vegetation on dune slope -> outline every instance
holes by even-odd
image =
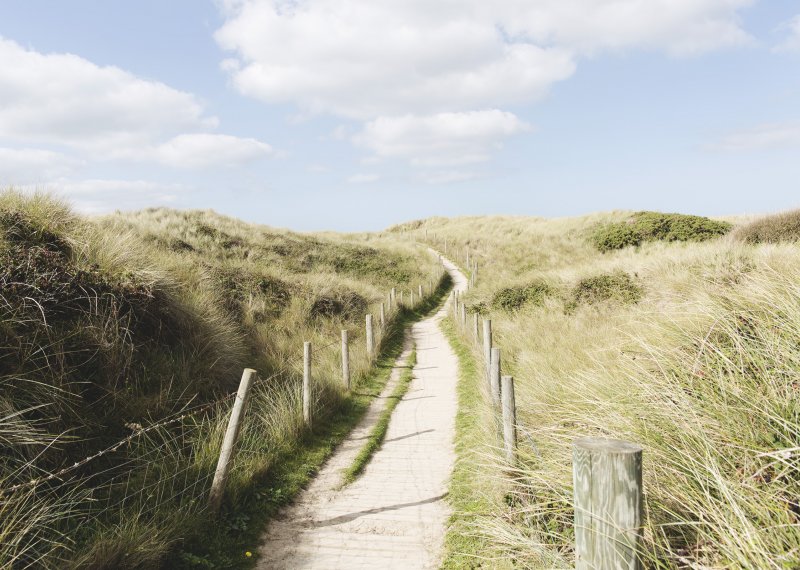
[[[670,242],[675,241],[702,242],[723,235],[729,231],[731,227],[729,223],[698,216],[643,211],[635,213],[624,221],[601,224],[592,232],[591,239],[597,249],[602,252],[617,250],[629,246],[638,246],[645,242],[662,241]]]
[[[800,241],[800,210],[794,210],[760,218],[736,228],[735,237],[750,244],[767,243],[796,242]]]
[[[494,567],[509,563],[522,568],[573,568],[571,442],[577,437],[594,435],[637,441],[644,446],[646,568],[792,568],[800,566],[800,395],[800,251],[796,244],[750,245],[728,238],[685,244],[658,241],[601,254],[586,237],[597,227],[627,220],[626,213],[557,220],[494,217],[423,221],[405,231],[442,249],[446,238],[450,256],[464,265],[465,247],[479,264],[478,285],[464,296],[465,303],[492,318],[494,342],[503,352],[503,372],[514,375],[520,428],[520,463],[511,470],[495,451],[498,444],[492,418],[485,422],[480,460],[469,462],[477,480],[492,480],[481,501],[474,496],[457,503],[455,529],[468,529],[471,540],[451,539],[461,551],[450,550],[447,567]],[[559,295],[509,311],[491,302],[494,296],[517,283],[559,283]],[[481,362],[480,346],[472,346],[473,357]],[[565,312],[570,296],[581,301]]]
[[[304,339],[313,342],[317,417],[321,421],[347,399],[340,386],[338,343],[340,328],[351,330],[351,370],[357,383],[369,370],[361,333],[364,314],[377,306],[391,286],[414,288],[440,275],[424,251],[391,239],[302,235],[247,224],[208,212],[181,212],[159,209],[98,219],[83,219],[50,197],[0,194],[0,444],[0,490],[61,470],[160,420],[173,419],[166,427],[154,429],[56,479],[0,495],[0,567],[154,568],[176,541],[198,529],[230,405],[224,397],[236,389],[242,367],[255,367],[264,379],[255,390],[229,487],[228,504],[235,504],[270,469],[273,459],[298,445],[304,432],[299,412],[298,365]]]

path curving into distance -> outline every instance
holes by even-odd
[[[363,419],[336,451],[307,489],[270,524],[264,537],[257,568],[262,570],[426,569],[439,567],[449,510],[446,495],[455,460],[454,442],[457,395],[458,360],[439,326],[453,302],[451,296],[436,314],[413,325],[402,354],[396,362],[387,386],[371,406]],[[347,487],[340,489],[343,470],[350,466],[371,432],[413,348],[418,352],[410,388],[393,412],[385,440],[360,477]],[[453,279],[456,291],[467,290],[467,278],[451,263],[444,259],[444,264]]]

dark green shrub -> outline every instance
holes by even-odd
[[[573,289],[567,305],[568,312],[572,311],[580,304],[596,304],[602,302],[612,301],[624,304],[633,304],[638,302],[643,294],[643,290],[628,273],[618,271],[613,273],[609,273],[581,279]]]
[[[541,280],[537,280],[528,284],[519,286],[507,287],[500,290],[495,294],[492,300],[492,307],[502,309],[508,311],[513,311],[521,309],[525,305],[531,304],[535,306],[541,306],[544,302],[545,298],[553,294],[554,290],[549,284]]]
[[[736,238],[751,244],[761,243],[800,242],[800,209],[763,217],[739,228],[735,232]]]
[[[628,220],[621,222],[599,225],[592,234],[591,239],[596,248],[602,252],[617,250],[631,245],[638,246],[645,242],[660,241],[691,241],[696,242],[705,241],[725,234],[730,230],[731,224],[699,216],[676,214],[668,214],[644,211],[633,214]]]

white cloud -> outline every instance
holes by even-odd
[[[555,83],[573,75],[578,55],[604,49],[651,48],[682,55],[743,44],[751,39],[739,25],[737,11],[754,0],[515,0],[412,1],[362,0],[221,0],[226,23],[215,33],[219,45],[235,55],[224,64],[238,91],[269,103],[293,103],[306,112],[322,112],[368,120],[382,115],[419,114],[460,111],[536,101]]]
[[[501,147],[504,138],[530,130],[530,126],[511,113],[495,109],[491,110],[453,113],[441,113],[427,116],[407,115],[395,117],[380,117],[365,124],[364,129],[353,138],[355,143],[382,158],[399,158],[407,160],[414,166],[426,167],[447,165],[451,166],[482,162],[489,159],[491,152]]]
[[[432,184],[448,184],[473,180],[480,177],[478,173],[470,171],[447,170],[445,171],[436,171],[427,173],[421,178],[425,183]]]
[[[14,42],[0,38],[0,137],[19,143],[32,143],[62,146],[94,163],[110,160],[149,160],[179,168],[239,165],[271,154],[273,148],[259,140],[205,132],[219,124],[217,118],[206,115],[200,102],[194,95],[174,89],[162,83],[141,78],[115,67],[102,67],[72,54],[44,54],[24,48]],[[60,162],[58,156],[31,148],[25,157],[17,157],[20,163],[40,164],[41,172],[30,172],[29,181],[47,178],[48,169]]]
[[[43,181],[67,175],[79,166],[82,162],[57,152],[33,148],[0,148],[0,188],[11,185],[27,184],[33,181]]]
[[[348,183],[357,184],[364,184],[376,182],[380,179],[380,175],[369,173],[358,173],[349,177],[347,180]]]
[[[753,40],[741,27],[738,12],[755,0],[460,0],[407,0],[219,0],[225,22],[215,35],[217,43],[232,55],[221,64],[237,91],[270,104],[292,103],[303,118],[325,113],[364,122],[363,129],[349,139],[380,157],[405,159],[418,166],[454,166],[488,159],[504,138],[525,130],[514,116],[495,109],[539,101],[554,84],[572,76],[580,59],[605,51],[648,48],[682,56],[747,44]],[[349,132],[340,126],[331,136],[342,138]]]
[[[798,15],[782,26],[782,28],[788,31],[787,38],[773,49],[777,52],[790,53],[800,53],[800,15]]]
[[[153,157],[159,162],[171,166],[190,169],[221,166],[236,166],[272,155],[274,150],[267,144],[252,138],[243,138],[218,134],[182,134],[160,145],[153,150]]]
[[[217,118],[204,116],[201,104],[193,95],[176,90],[158,82],[142,79],[115,67],[100,67],[89,61],[71,54],[44,54],[25,49],[12,41],[0,39],[0,136],[26,141],[63,144],[68,146],[101,150],[112,148],[133,146],[186,130],[206,129],[217,125]]]
[[[793,146],[800,146],[800,122],[788,122],[786,123],[779,123],[765,124],[751,129],[730,134],[710,146],[711,150],[736,151],[742,151]]]

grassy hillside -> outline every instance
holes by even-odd
[[[479,264],[477,286],[464,297],[469,309],[493,320],[495,344],[502,349],[504,372],[516,376],[521,463],[511,470],[491,449],[499,444],[490,419],[481,450],[471,457],[476,480],[497,479],[483,497],[467,499],[458,533],[474,533],[474,541],[456,540],[464,552],[449,559],[450,567],[495,568],[512,561],[515,568],[573,568],[571,441],[580,436],[606,436],[643,444],[648,568],[792,568],[800,566],[800,325],[800,249],[796,243],[796,214],[758,221],[730,233],[728,224],[703,219],[617,212],[570,219],[495,217],[425,220],[392,228],[443,248],[446,239],[449,255],[465,267],[465,247]]]
[[[351,400],[340,385],[339,330],[351,331],[351,370],[356,383],[364,381],[371,367],[364,348],[363,315],[376,311],[391,287],[407,291],[438,282],[441,273],[424,250],[392,238],[298,234],[244,223],[205,211],[182,212],[158,209],[94,219],[82,218],[51,197],[0,193],[0,469],[0,556],[1,567],[155,568],[168,550],[203,527],[203,511],[233,393],[244,366],[257,369],[262,379],[254,391],[229,487],[228,504],[233,505],[269,474],[276,458],[301,448],[306,437],[299,411],[299,379],[303,340],[314,345],[315,416],[320,423]],[[188,566],[207,567],[208,561],[187,555],[182,559]],[[83,460],[128,437],[124,444],[82,464]],[[234,518],[223,522],[233,528],[244,523]],[[139,431],[164,421],[164,427]]]

